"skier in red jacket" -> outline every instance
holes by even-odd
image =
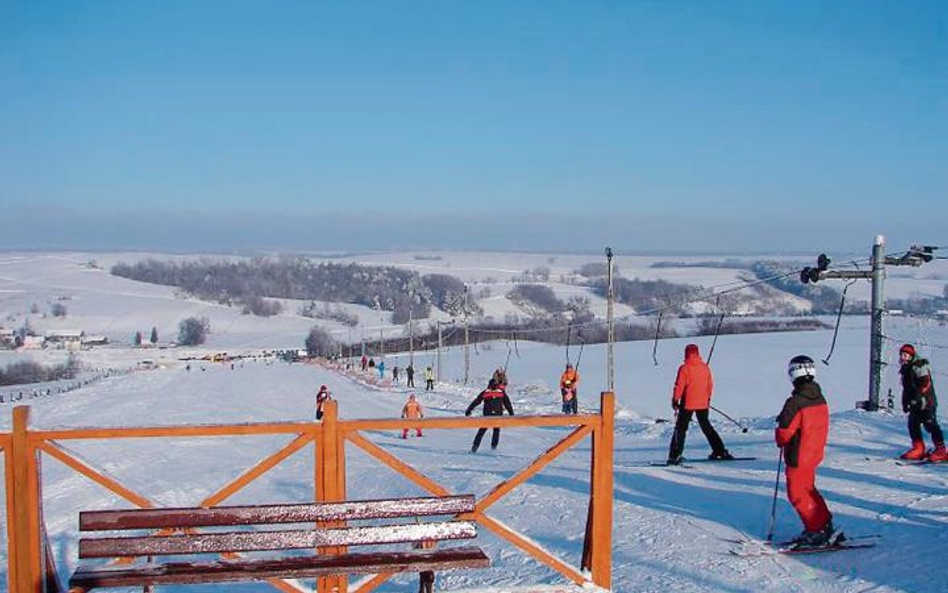
[[[778,425],[775,431],[776,445],[781,448],[786,467],[787,496],[802,520],[805,530],[794,542],[796,547],[809,547],[832,546],[845,540],[842,531],[834,527],[831,514],[823,498],[815,486],[816,469],[823,460],[829,427],[829,409],[818,383],[814,380],[816,367],[813,360],[801,354],[790,360],[788,367],[788,373],[794,388],[777,419]]]
[[[668,465],[677,465],[681,463],[688,428],[693,414],[697,417],[700,427],[712,449],[709,459],[716,460],[730,460],[734,457],[729,453],[719,435],[711,424],[709,418],[710,401],[713,390],[713,379],[709,366],[702,360],[697,344],[688,344],[685,349],[685,360],[678,370],[672,397],[672,407],[677,413],[675,430],[669,448]]]

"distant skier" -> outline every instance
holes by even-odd
[[[324,404],[332,399],[327,385],[321,385],[316,397],[316,419],[321,420],[324,413]]]
[[[677,415],[675,429],[669,448],[668,462],[671,466],[680,464],[692,415],[696,416],[702,431],[712,449],[709,459],[716,460],[729,460],[734,458],[726,449],[720,437],[709,420],[709,409],[713,388],[713,378],[709,367],[701,358],[698,346],[694,344],[688,344],[685,349],[684,363],[679,366],[673,391],[672,406]]]
[[[419,419],[424,417],[422,406],[417,402],[415,394],[410,394],[403,408],[401,417],[405,419]],[[406,439],[410,428],[403,428],[401,439]],[[421,427],[416,427],[416,436],[421,437],[423,436]]]
[[[361,368],[362,372],[366,371],[368,362],[367,356],[363,354],[360,360]]]
[[[483,416],[502,416],[505,408],[510,415],[514,415],[511,403],[505,391],[498,388],[497,383],[491,378],[487,388],[475,398],[465,411],[465,416],[470,416],[475,407],[483,403]],[[488,428],[479,428],[472,444],[471,452],[476,453]],[[496,449],[500,440],[500,428],[493,428],[491,443],[491,449]]]
[[[494,371],[492,379],[498,384],[498,388],[505,390],[508,384],[507,376],[506,371],[503,367],[499,367]]]
[[[412,363],[409,363],[406,369],[407,387],[413,388],[415,387],[414,382],[414,377],[415,371]]]
[[[578,414],[578,389],[579,377],[578,372],[571,363],[567,363],[565,369],[560,378],[560,385],[562,401],[562,414]]]
[[[777,419],[778,425],[775,431],[776,445],[781,448],[786,467],[786,485],[788,498],[801,518],[805,529],[794,541],[795,547],[809,547],[832,546],[845,540],[843,532],[834,527],[831,514],[823,498],[815,486],[816,469],[822,462],[829,429],[829,409],[818,383],[814,380],[816,367],[813,360],[805,355],[793,357],[788,365],[788,374],[794,387],[791,395],[786,401]]]
[[[376,364],[373,357],[372,359],[371,356],[368,361],[368,365],[367,365],[369,369],[375,369],[376,365]]]
[[[384,360],[383,360],[378,363],[377,368],[379,374],[379,378],[380,380],[384,379],[385,368],[385,364]]]
[[[398,382],[399,374],[399,368],[397,364],[392,367],[393,382],[396,383]]]
[[[424,376],[426,383],[426,391],[430,391],[434,390],[435,376],[434,372],[431,366],[427,366],[424,372]]]
[[[914,345],[906,344],[900,348],[900,372],[902,388],[902,409],[908,416],[908,428],[912,443],[912,448],[901,455],[901,459],[918,460],[927,458],[932,461],[944,461],[948,460],[943,434],[937,420],[937,400],[928,360],[918,357]],[[926,455],[926,449],[921,429],[922,425],[931,436],[935,447],[931,453]]]

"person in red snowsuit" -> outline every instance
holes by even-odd
[[[788,366],[788,372],[794,388],[778,417],[775,438],[777,446],[781,448],[786,467],[787,496],[804,524],[804,531],[796,541],[798,545],[816,546],[831,545],[841,542],[844,535],[833,526],[832,516],[823,498],[815,485],[816,469],[822,462],[829,429],[829,409],[820,387],[814,379],[816,369],[812,359],[803,355],[792,358]]]

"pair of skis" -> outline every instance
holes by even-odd
[[[688,460],[682,459],[682,463],[672,464],[665,462],[650,462],[648,466],[655,467],[675,467],[690,468],[692,463],[722,463],[738,461],[752,461],[758,459],[755,457],[735,457],[731,459],[700,459],[702,458]]]
[[[881,536],[873,534],[871,535],[848,536],[842,541],[833,545],[810,546],[802,546],[793,541],[774,543],[756,539],[734,540],[725,540],[735,545],[728,552],[733,555],[743,557],[749,557],[781,554],[782,555],[813,554],[859,549],[865,549],[874,547]]]

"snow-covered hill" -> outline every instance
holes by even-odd
[[[819,377],[834,413],[827,457],[817,481],[838,521],[849,533],[882,535],[877,548],[822,556],[767,556],[743,558],[729,554],[734,537],[763,537],[767,527],[777,459],[772,440],[773,418],[789,391],[784,365],[792,355],[826,356],[831,332],[719,337],[712,361],[716,377],[715,406],[742,421],[747,433],[717,415],[714,421],[732,452],[758,458],[753,461],[670,469],[647,466],[665,457],[670,436],[668,423],[670,390],[686,339],[660,341],[654,365],[651,342],[616,345],[617,423],[615,469],[614,583],[616,591],[942,591],[948,572],[941,561],[948,546],[948,466],[902,467],[892,460],[908,443],[902,415],[854,411],[854,401],[866,398],[868,336],[863,319],[847,319],[830,365],[819,364]],[[397,416],[409,391],[401,384],[379,390],[318,366],[260,361],[229,364],[193,363],[189,372],[179,357],[218,350],[222,342],[200,349],[139,350],[122,346],[80,353],[89,367],[133,367],[145,357],[162,363],[157,369],[110,376],[68,392],[19,401],[32,406],[33,427],[169,425],[311,419],[315,391],[323,382],[332,388],[344,418]],[[286,443],[285,437],[68,442],[70,450],[162,505],[192,505]],[[509,360],[510,392],[517,414],[555,413],[560,405],[553,389],[566,358],[565,347],[500,341],[471,348],[471,384],[462,385],[464,352],[457,348],[444,352],[443,383],[432,393],[415,390],[430,416],[459,415],[492,371]],[[469,431],[434,431],[403,441],[395,433],[375,432],[368,437],[455,491],[482,495],[565,435],[561,429],[505,429],[500,449],[471,455]],[[507,497],[491,514],[573,563],[579,564],[588,492],[589,443],[585,441]],[[112,309],[116,322],[147,329],[152,318],[175,317],[181,301],[155,287],[73,269],[67,265],[4,274],[23,303],[66,287],[81,288],[97,310],[76,307],[70,319],[81,325]],[[64,572],[76,565],[76,522],[78,510],[128,505],[48,457],[44,463],[44,511],[58,567]],[[513,591],[530,585],[562,583],[559,577],[482,529],[478,539],[493,560],[490,570],[450,573],[438,577],[442,590]],[[236,504],[311,500],[312,455],[299,452],[229,502]],[[350,498],[416,494],[420,490],[354,449],[347,459]],[[225,339],[253,351],[256,344],[298,344],[302,331],[273,321],[250,318],[232,324]],[[581,408],[593,409],[605,384],[605,345],[573,347],[568,356],[581,367]],[[948,345],[948,329],[934,323],[891,318],[885,327],[890,338]],[[776,536],[786,539],[800,531],[799,520],[780,492]],[[948,349],[921,347],[933,362],[938,386],[945,384]],[[705,457],[708,447],[696,426],[689,435],[685,457]],[[63,352],[0,353],[0,365],[23,355],[42,361],[62,360]],[[403,576],[380,590],[410,591],[412,578]],[[12,405],[0,404],[0,430],[10,430]],[[435,363],[433,353],[416,353],[416,368]],[[894,365],[887,367],[885,388],[898,388]],[[893,364],[898,343],[891,342],[885,354]],[[6,542],[0,543],[0,571],[5,567]],[[404,367],[407,354],[386,360]],[[266,591],[269,587],[246,585],[239,590]],[[711,338],[696,341],[707,354]]]

